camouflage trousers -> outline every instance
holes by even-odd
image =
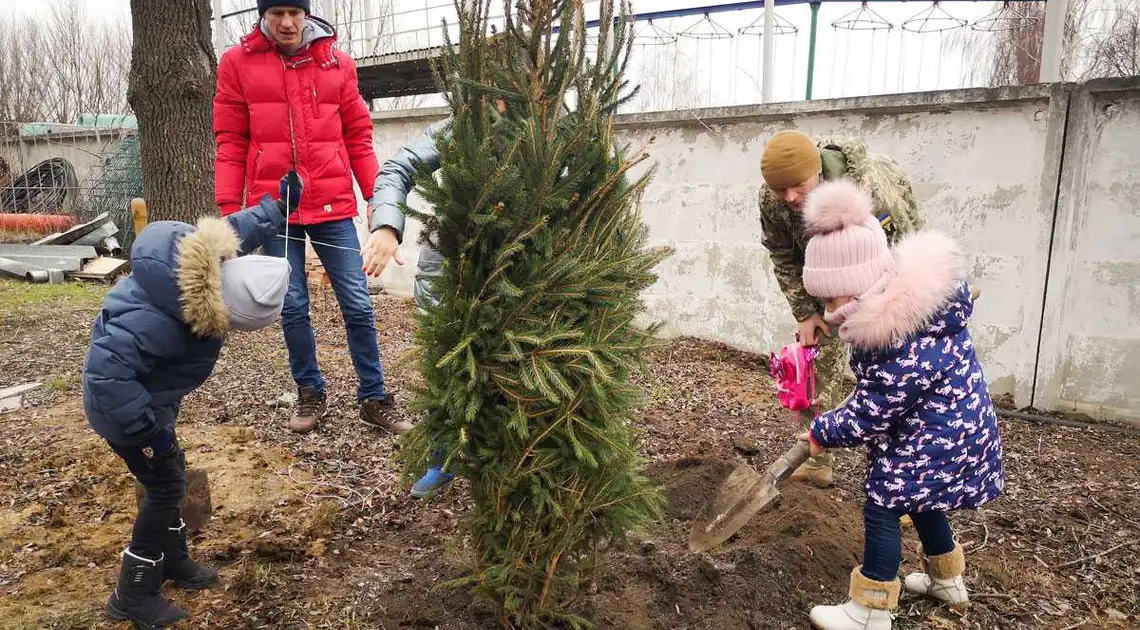
[[[846,343],[839,339],[837,331],[833,329],[831,337],[821,336],[818,355],[815,361],[816,383],[816,391],[819,408],[821,412],[832,410],[842,405],[854,389],[854,376],[850,368],[848,347]],[[810,459],[807,465],[811,467],[831,467],[835,457],[828,451]],[[813,413],[803,413],[800,429],[806,432],[810,427]]]

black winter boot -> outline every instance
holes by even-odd
[[[180,526],[175,528],[169,528],[164,542],[165,556],[164,570],[163,574],[164,580],[172,580],[177,587],[187,590],[200,590],[210,587],[218,582],[218,573],[213,569],[199,565],[190,559],[187,536],[187,528],[185,522],[180,519]]]
[[[122,553],[122,564],[116,588],[109,600],[107,606],[109,615],[116,620],[133,622],[138,630],[151,630],[168,627],[188,617],[188,612],[174,606],[162,597],[161,590],[163,579],[164,559],[151,560],[132,554],[129,548]]]

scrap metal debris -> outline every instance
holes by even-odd
[[[23,407],[25,394],[39,387],[42,384],[38,382],[33,382],[0,389],[0,412],[4,412],[18,410]]]
[[[66,277],[108,282],[127,270],[130,261],[118,258],[123,252],[117,237],[120,231],[108,213],[104,213],[91,221],[45,237],[31,244],[0,244],[0,273],[31,282],[63,282]]]

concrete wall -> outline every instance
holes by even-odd
[[[1097,418],[1129,418],[1140,425],[1140,175],[1140,80],[1097,82],[1077,88],[1072,95],[1060,187],[1037,378],[1036,404],[1045,408],[1083,411]]]
[[[1012,393],[1017,404],[1049,409],[1091,411],[1103,418],[1140,420],[1140,179],[1140,79],[917,94],[624,116],[619,119],[620,138],[636,147],[647,143],[656,172],[641,204],[655,242],[672,244],[677,252],[659,268],[660,281],[645,294],[650,318],[664,322],[667,335],[694,335],[760,353],[775,349],[792,337],[793,323],[761,242],[757,197],[760,188],[759,159],[766,140],[778,130],[795,127],[817,136],[855,136],[872,150],[893,156],[909,173],[929,226],[956,235],[973,258],[973,281],[983,292],[971,325],[994,394]],[[374,141],[382,160],[447,112],[377,113]],[[404,268],[390,267],[382,280],[391,292],[410,294],[419,225],[409,221]],[[413,196],[412,205],[423,209],[422,201]]]
[[[721,111],[691,114],[635,117],[623,131],[635,145],[654,139],[650,152],[657,164],[656,186],[648,188],[642,207],[655,239],[675,245],[678,253],[661,266],[661,281],[646,294],[652,316],[666,320],[669,332],[721,340],[741,348],[758,351],[776,349],[793,336],[793,322],[762,245],[758,205],[760,155],[769,136],[793,126],[817,137],[857,136],[873,151],[892,155],[908,172],[929,225],[957,236],[973,258],[973,277],[984,294],[972,324],[995,393],[1012,393],[1020,404],[1030,403],[1041,312],[1062,125],[1050,126],[1050,121],[1064,120],[1065,98],[1056,99],[1048,89],[953,92]]]

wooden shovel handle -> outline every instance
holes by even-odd
[[[789,476],[805,462],[810,458],[810,443],[803,441],[797,441],[796,445],[789,449],[767,469],[767,474],[769,474],[775,483],[781,481]]]

